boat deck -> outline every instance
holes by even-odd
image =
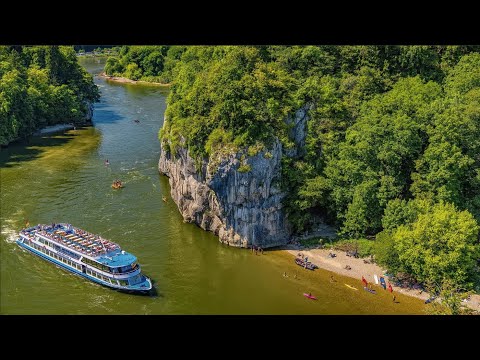
[[[32,228],[26,229],[22,231],[26,236],[31,235],[33,231],[53,241],[86,255],[95,257],[108,254],[116,250],[120,250],[120,246],[117,244],[103,238],[98,235],[93,234],[78,228],[76,228],[69,224],[54,224],[50,225],[38,225]]]

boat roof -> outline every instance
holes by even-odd
[[[137,260],[137,258],[133,255],[127,252],[123,251],[118,251],[118,252],[112,255],[113,256],[107,255],[103,255],[95,259],[95,260],[104,265],[115,267],[130,265],[131,264]]]
[[[21,230],[24,235],[39,234],[65,247],[73,250],[85,256],[92,258],[102,264],[114,267],[129,265],[138,259],[135,256],[122,250],[119,245],[111,241],[104,239],[98,235],[93,234],[78,228],[74,227],[70,224],[61,223],[48,225],[40,224],[36,226]]]

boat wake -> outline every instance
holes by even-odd
[[[9,243],[15,243],[15,240],[19,237],[18,234],[18,230],[17,230],[15,225],[15,221],[11,219],[6,219],[2,221],[4,225],[2,226],[1,231],[0,233],[2,237],[4,237],[6,242]]]

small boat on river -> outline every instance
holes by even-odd
[[[317,300],[317,298],[310,293],[309,294],[305,293],[303,293],[304,296],[308,298],[313,300]]]

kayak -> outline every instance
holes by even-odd
[[[358,289],[350,285],[346,284],[343,284],[346,286],[351,289],[355,290],[359,290]]]
[[[308,298],[313,300],[317,300],[318,299],[314,296],[306,293],[303,293],[304,296]]]
[[[365,290],[373,294],[376,294],[376,291],[372,289],[370,289],[366,287],[364,287],[364,291]]]

